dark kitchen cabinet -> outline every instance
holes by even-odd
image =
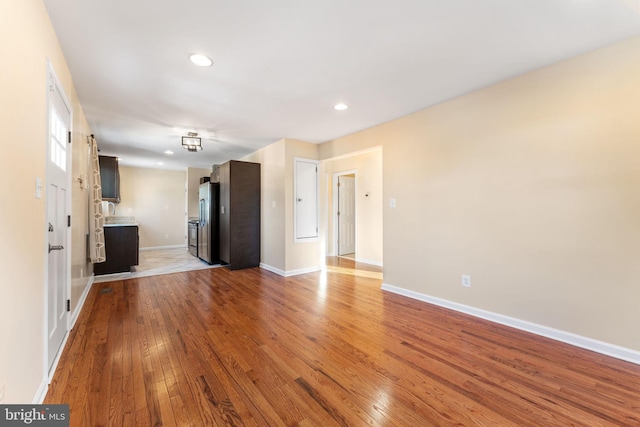
[[[108,226],[104,227],[106,261],[102,263],[98,263],[94,264],[94,273],[97,275],[114,273],[129,272],[132,266],[138,265],[139,259],[139,247],[138,226],[132,225],[121,225],[119,226]]]
[[[105,201],[120,203],[119,170],[118,160],[117,157],[105,156],[99,156],[99,161],[102,191],[102,199]]]
[[[228,265],[233,270],[260,266],[260,207],[261,179],[260,164],[240,161],[230,161],[219,166],[220,196],[220,260]]]

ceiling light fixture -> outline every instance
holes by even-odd
[[[335,111],[336,110],[341,111],[345,110],[349,108],[348,105],[347,105],[343,103],[339,103],[334,106]]]
[[[194,53],[189,56],[190,61],[196,65],[203,67],[209,67],[213,65],[213,60],[207,56],[206,55]]]
[[[174,153],[173,151],[169,150],[168,150],[164,152],[165,154],[169,155],[173,155]]]
[[[182,136],[182,146],[190,152],[196,152],[203,149],[201,141],[201,138],[197,137],[198,134],[194,132],[188,132],[188,136]]]

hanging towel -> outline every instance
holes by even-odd
[[[102,211],[102,196],[100,172],[97,145],[92,134],[89,138],[90,148],[90,159],[89,172],[91,192],[89,196],[89,256],[92,263],[101,263],[106,261],[104,238],[104,219]]]

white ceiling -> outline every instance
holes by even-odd
[[[44,0],[68,63],[81,104],[103,154],[121,156],[125,165],[178,169],[188,166],[209,168],[212,164],[243,156],[284,137],[318,143],[359,131],[512,77],[640,33],[640,0],[197,0]],[[192,154],[181,148],[181,136],[192,130],[203,135],[204,151]],[[188,55],[197,51],[212,57],[214,66],[200,69],[189,62]],[[351,106],[341,113],[332,108],[339,101]],[[174,150],[174,156],[165,155],[164,150]]]

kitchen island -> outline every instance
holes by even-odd
[[[99,275],[115,273],[130,272],[132,267],[138,265],[139,259],[139,242],[138,225],[133,217],[107,217],[104,227],[106,262],[94,264],[94,271],[95,275]]]

